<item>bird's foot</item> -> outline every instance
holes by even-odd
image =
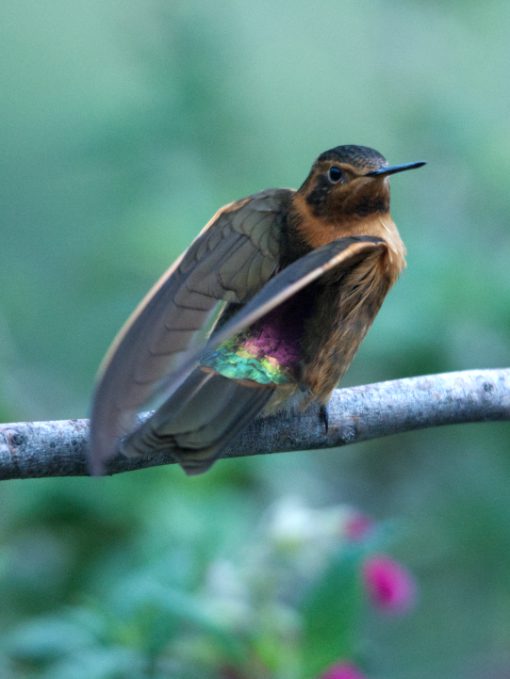
[[[321,404],[319,412],[319,416],[322,421],[324,425],[326,435],[328,434],[329,426],[329,414],[328,409],[326,404]]]

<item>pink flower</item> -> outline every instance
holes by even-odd
[[[341,662],[330,667],[321,677],[321,679],[366,679],[366,675],[362,674],[353,664],[346,662]]]
[[[353,541],[360,541],[370,533],[374,526],[374,521],[369,517],[361,513],[357,513],[347,520],[344,528],[347,538]]]
[[[363,567],[363,579],[365,587],[373,604],[385,612],[398,614],[407,612],[414,605],[416,598],[416,587],[414,579],[407,569],[392,559],[383,555],[377,555],[366,560]]]

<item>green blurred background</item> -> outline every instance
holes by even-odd
[[[392,179],[392,212],[409,250],[408,267],[387,301],[344,383],[355,384],[437,371],[508,365],[510,352],[510,238],[508,234],[510,155],[510,5],[502,0],[443,2],[363,0],[166,2],[162,0],[3,0],[0,12],[0,71],[3,83],[0,110],[1,299],[0,314],[0,418],[5,421],[79,417],[87,414],[96,368],[114,334],[143,294],[222,204],[270,186],[299,186],[319,152],[342,143],[370,145],[395,163],[427,159],[427,168]],[[414,571],[420,584],[420,602],[414,614],[400,621],[369,621],[363,634],[374,678],[510,678],[510,465],[508,425],[452,427],[396,437],[344,449],[221,462],[205,477],[185,479],[179,468],[158,469],[107,479],[62,479],[4,482],[0,489],[0,624],[4,635],[42,615],[58,620],[62,609],[121,591],[133,573],[160,569],[176,581],[221,548],[242,548],[268,505],[290,493],[316,508],[339,503],[354,505],[378,519],[396,518],[406,526],[395,553]],[[42,676],[27,664],[11,676]]]

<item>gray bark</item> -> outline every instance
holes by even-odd
[[[455,372],[410,378],[336,390],[328,406],[326,418],[316,406],[295,414],[256,419],[229,447],[225,457],[238,457],[276,452],[330,448],[422,428],[459,423],[510,420],[510,368]],[[87,475],[87,448],[88,420],[81,420],[0,424],[0,479]],[[119,454],[108,464],[108,473],[113,474],[174,462],[169,455],[159,454],[147,458],[129,459]]]

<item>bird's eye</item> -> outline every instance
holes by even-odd
[[[328,177],[331,183],[337,183],[344,177],[343,172],[339,167],[335,166],[331,166],[329,169],[328,173]]]

